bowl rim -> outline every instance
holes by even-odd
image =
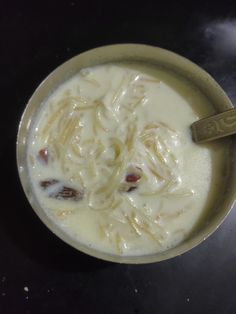
[[[133,256],[125,255],[123,256],[106,253],[87,246],[74,239],[60,228],[45,212],[36,200],[27,180],[27,161],[25,160],[27,145],[27,136],[32,119],[28,112],[31,105],[44,87],[53,83],[54,78],[72,64],[83,58],[86,60],[95,56],[101,56],[109,50],[115,52],[119,50],[121,53],[121,61],[127,51],[129,55],[132,51],[135,56],[145,61],[152,61],[152,58],[146,59],[145,54],[158,57],[152,62],[156,64],[158,58],[165,60],[171,64],[178,65],[178,68],[185,67],[188,71],[190,75],[196,72],[203,81],[216,89],[224,104],[225,108],[234,108],[230,100],[223,90],[210,74],[193,62],[188,59],[173,52],[159,47],[141,44],[133,44],[118,44],[102,46],[88,50],[77,55],[58,66],[41,82],[32,95],[26,105],[20,120],[18,129],[16,145],[16,151],[17,167],[22,187],[29,202],[33,210],[43,223],[57,236],[62,240],[79,251],[100,259],[112,262],[130,264],[140,264],[157,262],[172,258],[182,254],[190,250],[198,245],[211,235],[221,224],[225,219],[234,205],[236,196],[236,192],[228,201],[221,213],[213,223],[197,235],[183,243],[166,251],[149,255]]]

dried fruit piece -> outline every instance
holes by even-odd
[[[133,184],[126,182],[124,182],[120,184],[119,189],[120,192],[131,192],[136,189],[137,189],[138,185],[137,187],[137,183],[131,183]]]
[[[139,181],[140,180],[142,176],[142,172],[143,172],[141,168],[132,165],[132,166],[129,167],[127,171],[127,175],[125,177],[124,181],[120,184],[119,191],[124,192],[130,192],[134,190],[138,187]]]
[[[40,150],[39,149],[38,155],[39,159],[46,164],[48,163],[49,153],[48,148],[44,148]]]
[[[127,183],[128,182],[136,182],[140,180],[141,176],[139,174],[135,173],[129,173],[131,174],[127,174],[125,179]]]
[[[51,186],[58,183],[59,181],[55,179],[51,179],[49,180],[45,180],[40,182],[40,186],[44,189],[46,189]]]
[[[56,186],[55,188],[49,190],[49,193],[51,194],[47,195],[51,198],[54,198],[60,200],[64,199],[65,200],[70,200],[77,201],[83,198],[83,192],[79,190],[77,190],[71,187],[65,186],[61,186],[61,184],[58,185],[60,186]],[[47,179],[49,180],[44,180],[39,183],[41,187],[45,190],[59,183],[60,183],[60,181],[56,179]]]
[[[60,190],[54,193],[50,194],[50,197],[55,198],[59,200],[70,200],[77,201],[82,199],[83,195],[83,193],[82,192],[70,187],[63,186]]]
[[[126,191],[128,192],[131,192],[136,189],[137,189],[137,186],[133,186],[129,187],[130,188]]]

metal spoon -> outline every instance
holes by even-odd
[[[199,120],[195,122],[191,125],[192,135],[193,140],[197,143],[201,143],[214,140],[223,137],[231,135],[236,134],[236,108],[231,109],[218,114],[205,118]]]

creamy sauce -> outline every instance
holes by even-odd
[[[221,179],[221,175],[224,169],[224,159],[227,149],[227,144],[196,145],[192,141],[189,126],[200,117],[208,115],[214,112],[206,97],[182,78],[162,69],[150,69],[141,65],[108,64],[83,70],[60,86],[52,94],[41,106],[32,129],[28,146],[28,162],[30,175],[35,195],[48,216],[73,238],[86,245],[105,252],[121,255],[141,255],[164,251],[179,244],[189,235],[202,216],[212,205],[219,188],[214,183]]]

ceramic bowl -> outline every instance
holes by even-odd
[[[55,89],[62,83],[84,68],[106,63],[118,61],[128,61],[143,62],[153,66],[157,65],[171,70],[183,76],[203,92],[211,102],[215,108],[216,112],[220,112],[232,108],[233,106],[229,99],[221,88],[211,76],[198,66],[185,58],[174,53],[157,47],[137,44],[118,44],[114,45],[101,47],[90,50],[76,56],[63,64],[53,71],[38,87],[30,99],[26,107],[20,122],[17,140],[17,162],[20,179],[25,193],[33,209],[45,225],[55,234],[64,241],[78,250],[98,258],[115,262],[124,263],[135,263],[133,264],[155,262],[174,257],[188,251],[206,239],[223,221],[232,207],[235,199],[236,193],[236,137],[231,139],[229,162],[229,172],[226,183],[222,188],[222,194],[216,196],[214,205],[204,219],[186,240],[177,246],[161,253],[139,256],[119,256],[105,253],[88,247],[77,241],[61,230],[55,222],[49,218],[41,207],[36,198],[31,187],[26,155],[29,132],[36,113],[40,105],[50,94]]]

